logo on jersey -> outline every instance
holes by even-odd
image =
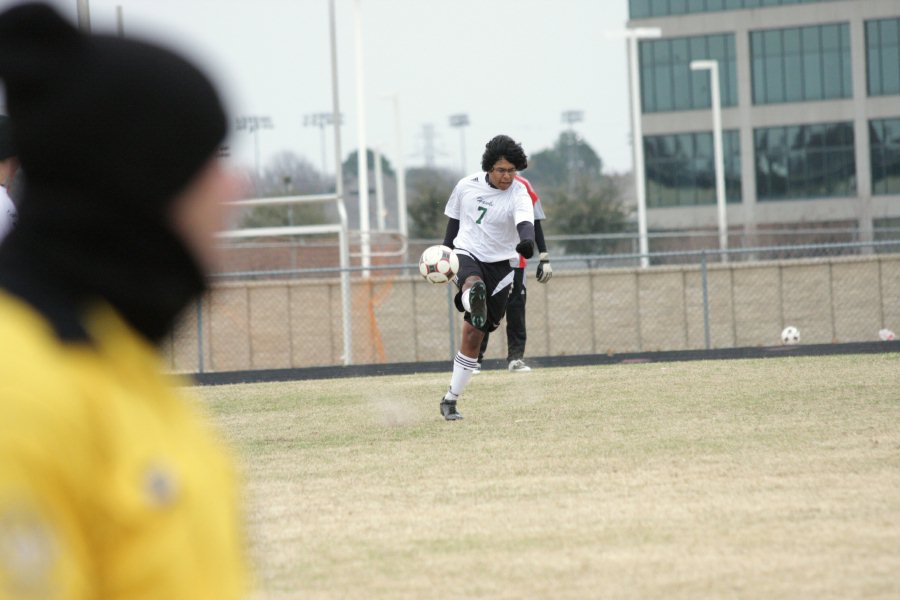
[[[176,478],[169,468],[160,464],[152,464],[144,471],[144,489],[145,497],[151,505],[160,508],[173,504],[178,494],[178,486]]]
[[[486,200],[481,196],[477,196],[475,201],[479,204],[487,206],[494,206],[494,204],[493,200]]]

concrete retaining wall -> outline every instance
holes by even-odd
[[[707,273],[709,336],[713,348],[778,345],[780,331],[789,324],[800,328],[803,343],[875,341],[880,328],[887,327],[900,332],[900,255],[873,256],[709,265]],[[528,356],[695,349],[705,347],[703,284],[700,266],[689,266],[571,271],[557,271],[549,285],[539,284],[528,270]],[[344,364],[340,279],[221,283],[188,312],[166,347],[169,368],[196,373],[202,357],[203,372],[335,365]],[[357,364],[447,360],[455,350],[462,316],[449,306],[447,287],[430,285],[416,275],[353,280],[352,288],[353,363]],[[503,326],[493,334],[487,358],[505,358],[507,350]]]

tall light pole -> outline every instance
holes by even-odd
[[[333,125],[335,120],[333,112],[318,112],[304,115],[303,122],[303,127],[318,127],[320,131],[321,158],[322,164],[323,185],[325,186],[324,179],[327,174],[326,145],[325,142],[325,127]],[[339,125],[343,125],[343,114],[340,114],[338,119]]]
[[[567,110],[562,113],[562,122],[567,124],[569,126],[569,130],[572,131],[574,123],[583,121],[584,117],[584,112],[579,110]]]
[[[426,168],[433,168],[435,165],[435,138],[436,136],[433,124],[427,123],[422,125],[423,154]]]
[[[470,124],[468,115],[464,113],[449,116],[449,123],[451,127],[458,128],[460,132],[461,167],[461,173],[464,175],[467,171],[466,165],[465,142],[464,128]]]
[[[641,95],[639,79],[639,67],[638,40],[643,39],[661,38],[662,32],[660,28],[634,28],[621,31],[608,33],[612,37],[625,37],[628,51],[632,126],[635,188],[638,216],[639,246],[641,268],[649,267],[647,229],[645,175],[641,117]]]
[[[562,113],[562,122],[567,124],[570,135],[569,144],[567,151],[567,162],[569,193],[574,193],[575,177],[575,165],[576,139],[574,131],[574,124],[583,121],[584,117],[584,112],[579,110],[567,110]]]
[[[333,127],[334,139],[333,145],[335,164],[335,193],[338,212],[341,225],[339,258],[341,269],[341,288],[343,343],[343,361],[345,366],[352,364],[353,350],[351,308],[350,263],[348,233],[348,221],[343,196],[344,192],[343,187],[341,136],[339,127]],[[332,97],[332,109],[333,121],[341,122],[340,102],[339,97],[335,0],[329,0],[329,26]]]
[[[236,122],[236,131],[241,131],[245,130],[254,135],[255,173],[258,181],[261,180],[259,146],[259,129],[274,129],[272,118],[268,116],[251,115],[246,116],[237,117]]]
[[[383,173],[381,148],[380,144],[376,143],[374,149],[374,163],[375,183],[376,205],[376,216],[377,230],[382,233],[385,229],[385,218],[386,214],[384,202]]]
[[[395,162],[397,177],[396,175],[397,192],[398,228],[401,235],[405,240],[408,236],[407,209],[405,174],[405,163],[403,151],[402,136],[402,125],[400,113],[400,107],[399,94],[395,92],[386,96],[392,99],[394,109],[395,127],[396,149],[396,158]]]
[[[695,70],[710,70],[710,81],[713,127],[714,154],[717,208],[719,239],[719,247],[722,252],[721,257],[722,262],[727,262],[728,237],[724,169],[724,162],[722,136],[721,111],[718,60],[695,60],[690,63],[690,69]]]
[[[354,18],[356,73],[356,104],[357,118],[359,203],[362,264],[364,268],[369,267],[371,259],[369,202],[368,191],[368,152],[366,144],[366,124],[364,80],[362,9],[360,0],[354,0]],[[364,278],[369,278],[370,272],[367,268],[361,273]]]

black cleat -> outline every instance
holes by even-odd
[[[486,323],[487,315],[486,287],[483,281],[476,281],[469,291],[469,297],[471,309],[471,324],[477,329],[483,329]]]
[[[464,417],[456,410],[456,401],[442,398],[440,405],[441,414],[445,419],[449,421],[462,419]]]

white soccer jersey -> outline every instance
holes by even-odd
[[[541,201],[538,199],[533,203],[534,216],[535,220],[545,220],[546,216],[543,210]]]
[[[487,173],[481,172],[466,177],[457,183],[446,205],[445,215],[460,222],[459,231],[453,242],[455,248],[467,251],[483,262],[498,262],[504,260],[519,261],[515,248],[519,241],[516,225],[521,222],[534,223],[534,213],[531,199],[524,184],[514,179],[508,190],[500,190],[487,183]]]

